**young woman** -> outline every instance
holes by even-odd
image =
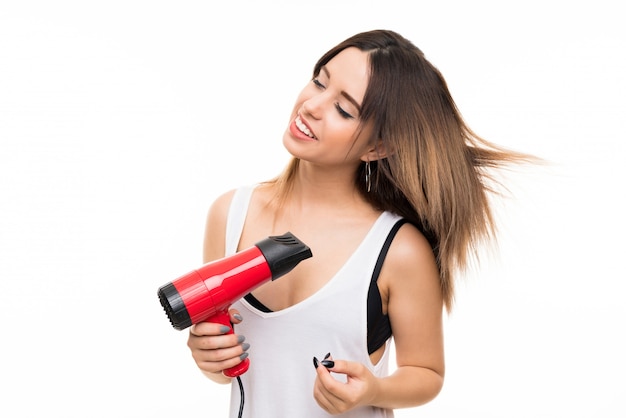
[[[282,141],[293,158],[284,172],[275,179],[225,193],[214,202],[207,217],[204,254],[205,263],[247,248],[266,237],[291,232],[311,248],[313,255],[278,280],[265,284],[234,305],[231,314],[236,334],[224,334],[229,328],[215,323],[201,323],[191,327],[188,343],[197,366],[215,382],[230,383],[221,372],[250,356],[250,368],[232,388],[231,416],[260,417],[324,417],[335,415],[360,418],[393,416],[393,409],[421,405],[437,397],[444,379],[443,311],[451,308],[454,295],[454,275],[463,269],[477,246],[493,236],[494,228],[489,202],[493,170],[509,163],[527,161],[527,156],[496,147],[475,135],[462,120],[441,74],[412,43],[393,31],[377,30],[355,35],[328,51],[315,65],[312,78],[298,96]],[[396,366],[392,374],[388,371],[389,344],[393,336]]]

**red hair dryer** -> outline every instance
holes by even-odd
[[[190,272],[173,281],[161,286],[158,291],[158,297],[173,327],[178,330],[182,330],[192,325],[203,321],[220,323],[229,326],[233,332],[228,311],[231,304],[262,284],[270,280],[274,280],[292,270],[299,262],[312,256],[311,250],[290,233],[279,236],[271,236],[255,244],[254,246],[227,257],[210,262],[198,269]],[[223,371],[226,376],[235,377],[245,373],[249,366],[249,360],[245,359],[242,363]]]

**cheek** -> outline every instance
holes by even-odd
[[[353,153],[359,157],[363,156],[367,153],[373,148],[372,141],[370,140],[371,132],[366,130],[362,130],[358,136],[358,137],[354,143],[353,149]]]

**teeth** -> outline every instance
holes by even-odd
[[[301,120],[299,116],[295,118],[295,123],[299,130],[308,136],[312,138],[316,138]]]

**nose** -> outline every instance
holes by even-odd
[[[308,116],[314,119],[320,119],[322,114],[324,103],[325,101],[323,92],[310,97],[303,102],[302,107],[303,112]]]

